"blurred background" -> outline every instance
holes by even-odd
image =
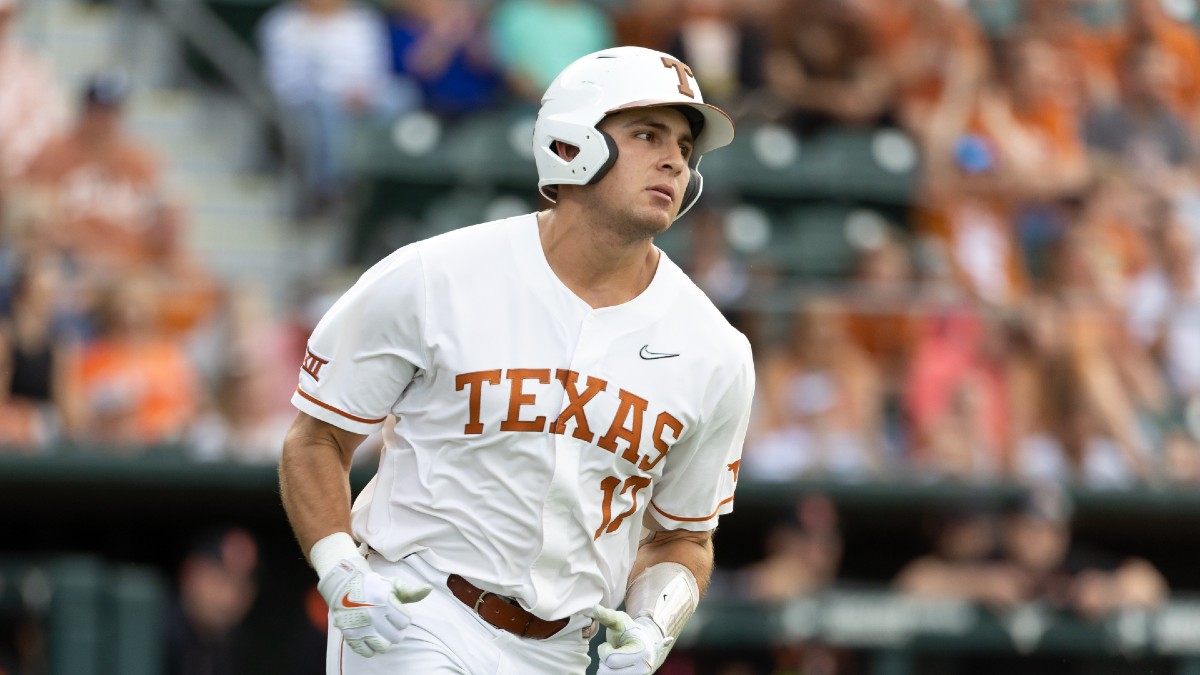
[[[322,673],[325,610],[280,509],[275,469],[306,337],[327,307],[368,266],[402,244],[459,227],[542,208],[529,143],[538,98],[555,74],[578,55],[626,43],[669,51],[694,67],[706,97],[736,118],[737,141],[704,157],[705,198],[658,241],[754,344],[759,384],[734,513],[721,521],[712,590],[662,671],[666,675],[1104,673],[1200,674],[1200,567],[1191,547],[1200,528],[1200,122],[1200,8],[1191,0],[0,0],[0,509],[0,675],[198,675]],[[372,472],[378,441],[359,450],[352,483],[360,489]]]

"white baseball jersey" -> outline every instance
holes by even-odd
[[[376,475],[355,501],[352,513],[354,535],[391,561],[416,552],[441,571],[459,574],[486,590],[514,598],[537,616],[553,621],[601,603],[612,607],[622,602],[646,511],[668,529],[710,530],[731,508],[754,383],[750,346],[677,266],[663,254],[652,282],[637,298],[618,306],[593,309],[556,278],[544,255],[534,214],[466,228],[401,248],[369,270],[325,315],[312,334],[293,402],[302,412],[349,431],[367,435],[383,425],[384,449]]]

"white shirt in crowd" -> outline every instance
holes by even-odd
[[[267,79],[276,96],[285,104],[295,105],[313,102],[318,96],[344,96],[354,92],[369,92],[385,84],[390,77],[388,37],[383,19],[370,8],[357,4],[347,4],[343,10],[327,15],[316,14],[295,3],[285,3],[271,10],[263,20],[260,37]]]

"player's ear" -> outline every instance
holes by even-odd
[[[577,146],[565,143],[562,141],[555,141],[554,143],[556,155],[568,162],[574,159],[578,154],[580,150]]]

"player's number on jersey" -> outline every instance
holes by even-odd
[[[633,475],[623,481],[616,477],[607,477],[601,483],[600,487],[603,497],[602,511],[603,521],[595,533],[594,540],[605,534],[617,531],[624,520],[638,510],[637,496],[639,491],[650,485],[651,481],[649,477]],[[619,497],[625,497],[627,493],[631,505],[613,519],[613,502]]]

